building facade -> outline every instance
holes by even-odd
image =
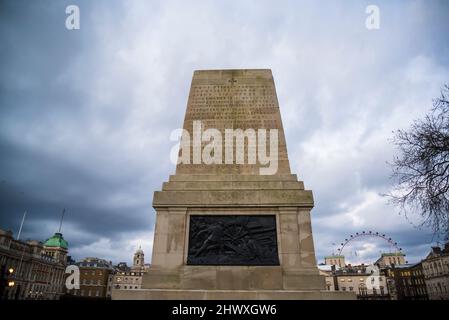
[[[389,253],[382,253],[380,258],[373,264],[377,265],[381,269],[394,266],[407,264],[406,263],[405,256],[405,254],[401,252],[393,252]]]
[[[318,266],[320,270],[321,275],[325,276],[326,290],[331,291],[344,291],[355,292],[359,300],[390,300],[387,283],[387,278],[383,275],[379,273],[376,273],[377,268],[363,264],[358,266],[352,266],[350,264],[344,267],[339,267],[335,265],[322,265]]]
[[[333,255],[329,256],[326,256],[325,259],[325,264],[328,265],[334,265],[340,267],[345,267],[345,257],[342,255]]]
[[[444,248],[436,247],[432,247],[431,252],[427,256],[422,262],[423,271],[429,299],[434,300],[449,300],[449,242],[445,244]]]
[[[417,263],[413,264],[407,264],[389,267],[383,271],[388,279],[388,284],[390,295],[392,300],[428,300],[428,297],[422,263]]]
[[[139,249],[134,253],[133,260],[133,266],[129,267],[124,263],[120,263],[116,268],[116,272],[112,279],[112,290],[134,290],[141,289],[142,283],[142,276],[148,271],[148,266],[145,265],[144,254],[143,250],[139,246]]]
[[[80,273],[80,288],[69,290],[68,294],[83,298],[96,299],[105,299],[110,298],[111,292],[111,284],[113,272],[112,262],[93,257],[88,257],[75,264],[79,267]]]
[[[133,265],[131,269],[132,271],[137,272],[144,272],[145,270],[145,266],[144,253],[140,246],[139,247],[134,254],[133,259]]]
[[[8,276],[8,281],[13,286],[5,286],[5,279],[2,279],[2,284],[0,290],[0,299],[40,299],[57,300],[64,293],[65,275],[65,270],[67,263],[67,259],[68,243],[64,239],[61,233],[57,233],[48,239],[44,243],[34,240],[23,241],[14,239],[11,231],[5,231],[0,228],[0,270],[2,270],[2,278],[7,277],[3,270],[12,270],[12,274]]]

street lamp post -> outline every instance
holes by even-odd
[[[14,268],[11,267],[7,268],[5,264],[1,267],[0,274],[0,300],[7,299],[10,292],[15,286],[16,284],[14,277]]]

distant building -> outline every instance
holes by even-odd
[[[432,247],[430,252],[427,256],[422,262],[423,271],[428,294],[430,299],[435,300],[449,300],[449,242],[447,242],[443,249],[439,247]]]
[[[84,298],[97,299],[106,299],[110,297],[112,286],[111,284],[113,272],[112,262],[94,257],[88,257],[76,263],[80,270],[80,289],[74,289],[67,291],[68,294]]]
[[[132,271],[137,272],[145,272],[145,268],[144,253],[140,246],[139,247],[134,254],[133,261],[133,265],[131,269]]]
[[[389,296],[386,277],[381,274],[375,274],[371,271],[375,269],[374,266],[363,265],[353,266],[349,264],[349,265],[343,267],[324,265],[318,265],[321,274],[325,277],[327,291],[346,291],[355,292],[359,300],[389,300]]]
[[[329,256],[326,256],[325,259],[325,264],[328,265],[334,265],[340,267],[345,267],[345,257],[342,255],[333,255]]]
[[[406,264],[389,267],[384,271],[388,278],[388,284],[391,297],[394,300],[428,300],[428,296],[425,281],[422,264],[420,263],[416,263],[414,264]]]
[[[326,290],[331,291],[336,291],[335,286],[335,281],[333,273],[334,270],[335,272],[335,266],[333,265],[328,265],[320,264],[322,265],[318,265],[319,273],[320,275],[325,277],[326,289]]]
[[[391,253],[382,253],[380,258],[373,264],[376,265],[381,269],[393,266],[402,265],[406,264],[405,258],[405,254],[401,252],[395,252]]]
[[[112,290],[134,290],[141,289],[142,279],[143,274],[148,270],[148,266],[145,265],[144,256],[144,251],[140,248],[134,253],[133,262],[133,266],[129,267],[124,263],[120,263],[116,267],[116,272],[112,280]]]
[[[115,272],[127,272],[131,269],[130,268],[127,264],[126,262],[121,262],[116,266],[115,267]]]
[[[68,256],[67,259],[67,265],[75,265],[76,261],[70,256]]]
[[[56,233],[43,243],[39,241],[33,240],[23,241],[14,239],[11,231],[5,231],[0,228],[0,271],[2,271],[0,289],[0,299],[59,299],[64,292],[65,276],[65,270],[67,263],[68,244],[61,233]],[[8,268],[14,271],[9,277],[8,281],[14,284],[12,287],[5,286],[5,272]]]

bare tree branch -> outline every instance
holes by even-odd
[[[423,120],[415,120],[408,131],[400,130],[395,131],[393,141],[399,152],[399,156],[396,156],[391,164],[392,170],[391,178],[395,181],[394,187],[388,195],[390,202],[399,206],[406,215],[411,210],[416,210],[420,212],[423,219],[422,225],[430,226],[434,233],[449,238],[449,98],[449,84],[445,84],[441,92],[441,96],[433,101],[433,106],[430,112]]]

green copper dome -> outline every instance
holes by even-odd
[[[55,233],[54,235],[45,241],[44,246],[51,247],[61,247],[67,249],[68,249],[68,242],[65,240],[64,239],[61,233]]]

